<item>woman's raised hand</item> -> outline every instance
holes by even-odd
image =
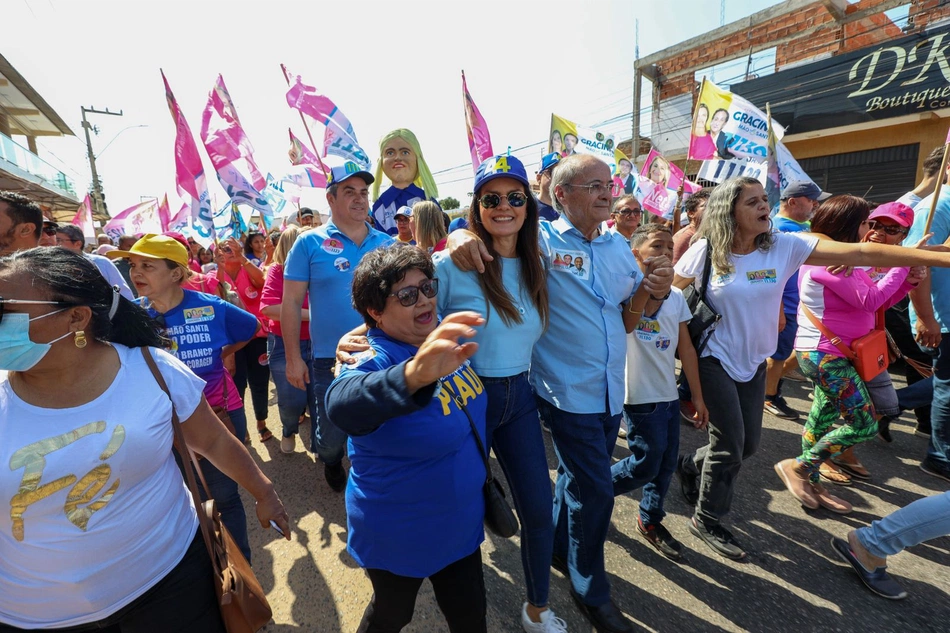
[[[478,344],[473,342],[459,343],[459,338],[472,338],[476,333],[474,327],[484,323],[484,318],[476,312],[464,311],[446,316],[442,322],[426,339],[419,348],[415,356],[407,363],[405,372],[406,380],[410,393],[414,393],[424,387],[455,371],[478,350]]]

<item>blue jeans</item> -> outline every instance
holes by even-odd
[[[661,523],[665,515],[663,504],[676,466],[679,444],[680,411],[678,399],[670,402],[651,404],[625,405],[623,414],[628,430],[627,442],[632,455],[614,464],[611,469],[615,496],[643,487],[640,509],[640,520],[645,525]]]
[[[924,350],[935,353],[933,383],[933,396],[931,414],[931,439],[927,453],[927,460],[932,462],[946,469],[950,469],[950,336],[944,336],[936,350]]]
[[[237,483],[228,477],[206,459],[199,462],[217,509],[220,513],[222,521],[246,558],[250,563],[251,557],[247,532],[247,520],[243,503],[240,496]],[[242,444],[247,430],[247,422],[244,408],[242,407],[227,412],[235,429],[235,433]],[[202,499],[206,500],[203,487],[199,484],[199,492]]]
[[[480,377],[488,397],[485,444],[493,450],[505,474],[521,524],[521,555],[526,585],[527,599],[534,606],[542,607],[548,604],[550,569],[553,550],[554,528],[551,520],[553,508],[551,485],[542,434],[538,422],[538,408],[527,372],[515,376],[500,378]]]
[[[873,556],[884,557],[894,555],[906,548],[942,536],[950,535],[950,491],[920,499],[863,528],[856,530],[857,539]]]
[[[621,415],[611,415],[607,412],[592,414],[578,414],[561,410],[538,396],[537,401],[542,414],[550,423],[555,449],[559,462],[557,479],[555,485],[553,515],[555,531],[554,553],[567,561],[572,586],[585,604],[597,607],[610,601],[610,588],[605,569],[604,548],[614,502],[611,468],[611,457],[618,433]]]
[[[933,399],[933,378],[929,377],[920,380],[903,388],[896,390],[899,406],[901,410],[915,409],[927,406],[931,406]]]
[[[310,372],[310,382],[313,392],[312,400],[314,404],[311,428],[311,449],[326,466],[335,466],[341,462],[346,450],[347,435],[329,420],[326,409],[325,399],[327,390],[334,379],[332,372],[335,364],[335,358],[314,358],[309,362]]]
[[[308,383],[305,390],[298,389],[289,383],[286,377],[286,357],[283,337],[268,334],[267,349],[271,377],[276,387],[278,412],[282,425],[282,437],[290,437],[298,433],[300,415],[309,409],[313,420],[313,396],[312,383]],[[301,356],[305,362],[309,362],[311,354],[311,343],[309,339],[300,341]]]

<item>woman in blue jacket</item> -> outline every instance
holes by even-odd
[[[485,593],[480,551],[483,534],[485,466],[473,433],[484,436],[487,398],[482,384],[467,362],[478,346],[473,342],[458,344],[459,339],[473,336],[483,319],[471,311],[452,315],[439,324],[436,311],[438,284],[430,258],[418,248],[395,247],[371,252],[365,256],[353,274],[353,305],[367,323],[370,349],[357,355],[356,362],[343,368],[326,395],[328,417],[350,436],[348,447],[351,469],[346,491],[348,526],[348,551],[367,572],[375,591],[357,633],[378,633],[402,630],[412,619],[416,595],[424,579],[429,578],[451,633],[486,633]]]

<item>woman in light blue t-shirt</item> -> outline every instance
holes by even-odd
[[[538,206],[529,188],[526,170],[517,157],[496,155],[482,163],[476,171],[473,200],[468,219],[469,228],[481,239],[493,259],[485,263],[485,273],[462,272],[444,252],[433,256],[439,281],[438,306],[441,316],[468,310],[485,314],[486,320],[474,339],[480,346],[470,362],[488,394],[485,444],[493,449],[505,473],[521,523],[522,560],[526,581],[527,601],[523,606],[521,616],[524,631],[566,631],[565,624],[547,608],[554,535],[551,484],[535,398],[527,376],[533,347],[546,325],[548,312],[546,272],[539,249]]]

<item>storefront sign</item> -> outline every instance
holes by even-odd
[[[773,118],[785,126],[788,134],[794,134],[930,111],[950,107],[950,24],[938,28],[809,64],[731,86],[731,90],[763,108],[769,102]]]

